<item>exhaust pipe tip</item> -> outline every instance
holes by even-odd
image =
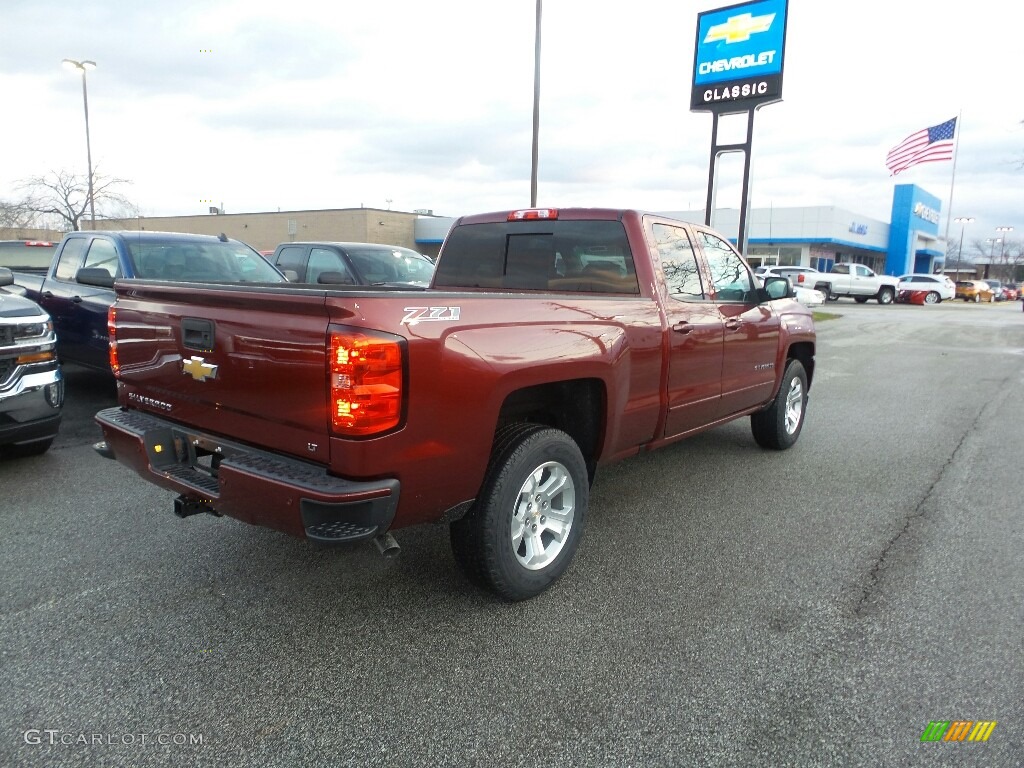
[[[374,538],[373,540],[378,549],[383,556],[389,559],[396,557],[400,551],[400,546],[391,534],[386,532]]]

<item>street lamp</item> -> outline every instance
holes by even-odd
[[[1006,235],[1004,234],[1000,240],[1001,245],[1000,248],[1000,264],[1002,264],[1004,256]],[[999,226],[1001,227],[996,227],[996,231],[1002,233],[1007,233],[1013,231],[1013,227],[1007,226]]]
[[[976,220],[972,217],[957,217],[954,222],[961,223],[961,236],[959,245],[958,254],[955,277],[955,282],[959,282],[959,270],[961,262],[962,251],[964,236],[964,230],[967,223],[972,223]]]
[[[91,146],[89,128],[89,120],[86,77],[86,72],[96,68],[96,63],[90,60],[80,61],[65,58],[62,63],[64,67],[70,70],[77,70],[81,72],[82,81],[86,136],[88,171],[88,191],[90,208],[91,226],[92,230],[96,230],[95,221],[95,214],[92,165],[91,158]]]

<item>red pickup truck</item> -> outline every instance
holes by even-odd
[[[705,227],[628,209],[532,209],[462,217],[443,243],[431,287],[421,290],[361,286],[189,284],[119,279],[108,325],[111,364],[118,381],[119,406],[96,414],[105,438],[96,449],[177,495],[175,510],[181,517],[200,512],[222,514],[319,542],[375,541],[384,553],[398,550],[390,531],[414,524],[448,522],[456,559],[472,581],[509,600],[536,596],[564,572],[579,544],[587,515],[589,489],[598,467],[749,415],[755,442],[769,449],[788,449],[799,437],[814,369],[815,333],[811,312],[792,299],[789,281],[771,276],[761,284],[727,239]]]

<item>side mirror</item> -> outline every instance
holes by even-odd
[[[0,286],[6,286],[14,284],[13,272],[7,267],[0,267]]]
[[[281,270],[287,282],[298,282],[299,278],[298,271],[291,269]]]
[[[764,279],[762,291],[766,301],[795,297],[795,292],[788,278],[776,276],[769,276]]]
[[[106,269],[98,268],[81,268],[76,275],[76,282],[82,284],[113,289],[114,278]]]

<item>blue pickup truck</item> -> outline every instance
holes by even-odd
[[[57,337],[57,352],[61,362],[72,362],[101,371],[109,371],[107,313],[115,298],[114,279],[131,278],[193,282],[242,282],[275,283],[286,282],[282,273],[250,246],[225,236],[139,231],[81,231],[67,234],[55,250],[50,267],[43,269],[14,271],[14,282],[52,317]]]

